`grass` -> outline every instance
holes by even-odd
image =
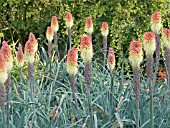
[[[23,88],[20,92],[20,78],[19,69],[15,66],[11,72],[12,87],[10,106],[10,118],[9,123],[10,127],[15,128],[48,128],[52,128],[57,126],[60,128],[73,128],[82,127],[83,124],[87,124],[87,127],[89,127],[90,120],[89,118],[90,114],[88,108],[88,97],[86,93],[86,85],[84,75],[84,65],[81,59],[78,60],[79,66],[79,71],[76,77],[76,87],[75,94],[78,104],[78,111],[75,107],[69,80],[69,76],[66,71],[65,60],[66,55],[58,61],[54,61],[52,62],[48,59],[47,54],[43,47],[40,49],[41,53],[38,60],[34,63],[35,70],[33,78],[34,84],[34,100],[32,100],[28,90],[27,89],[29,82],[26,64],[23,68],[22,78],[22,84]],[[120,74],[113,73],[113,77],[114,78],[110,77],[110,72],[106,69],[105,75],[102,72],[103,68],[102,57],[98,56],[98,53],[101,53],[102,49],[98,48],[94,49],[98,49],[95,53],[92,61],[93,65],[92,72],[92,81],[91,86],[90,97],[92,101],[94,128],[114,128],[118,127],[131,128],[135,128],[135,117],[136,113],[135,106],[135,95],[133,89],[133,74],[124,74],[124,64],[128,62],[127,58],[127,54],[125,54],[122,64],[122,68],[120,72],[115,69],[115,72]],[[154,112],[154,122],[155,128],[168,128],[170,125],[170,117],[168,116],[170,112],[170,102],[168,92],[167,80],[166,79],[162,81],[158,79],[153,90]],[[147,84],[146,73],[142,69],[141,73],[140,96],[140,127],[145,128],[149,127],[149,94],[150,93],[146,92]],[[0,115],[0,125],[3,125],[2,119],[2,115]],[[115,92],[111,92],[111,82],[114,88],[113,91]],[[78,118],[78,112],[81,116],[81,118]],[[109,95],[112,93],[114,95]]]

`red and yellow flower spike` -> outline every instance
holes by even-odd
[[[107,37],[109,32],[108,25],[108,23],[107,22],[103,22],[102,24],[101,33],[103,37]]]
[[[69,12],[67,12],[66,17],[66,25],[69,29],[70,28],[73,26],[73,18],[71,13]]]
[[[33,44],[28,40],[25,45],[24,50],[24,51],[26,62],[31,64],[34,63],[35,48]]]
[[[155,34],[152,32],[145,32],[144,35],[144,50],[147,56],[148,55],[153,55],[156,49],[156,47]]]
[[[156,12],[152,14],[151,19],[151,29],[154,33],[159,34],[161,27],[162,27],[161,18],[160,12]]]
[[[2,44],[1,50],[4,56],[6,62],[7,70],[7,71],[11,71],[11,70],[13,66],[13,59],[11,51],[11,48],[6,41],[3,41]]]
[[[81,56],[85,64],[86,63],[87,63],[91,61],[93,55],[93,51],[91,37],[89,36],[83,36],[81,37],[80,48],[81,52]]]
[[[166,28],[163,30],[162,41],[165,47],[170,49],[170,29]]]
[[[93,30],[93,22],[91,18],[92,17],[87,17],[85,25],[85,32],[89,33],[87,34],[92,34]]]
[[[77,61],[78,57],[78,50],[75,48],[73,48],[69,50],[67,56],[67,61],[66,65],[67,71],[68,72],[70,76],[75,76],[77,74],[78,70],[78,65]]]
[[[54,36],[54,32],[52,27],[47,27],[46,33],[46,37],[49,42],[52,42]]]
[[[21,44],[19,44],[18,48],[18,52],[16,58],[18,66],[18,67],[22,68],[20,67],[23,67],[24,63],[24,54],[23,53]]]
[[[115,56],[114,52],[112,48],[109,48],[108,54],[107,65],[108,69],[111,71],[114,69],[115,65]]]
[[[131,63],[133,68],[138,68],[139,67],[141,62],[142,62],[143,58],[142,46],[140,42],[141,41],[132,40],[130,44],[129,60]]]
[[[4,85],[4,84],[6,81],[8,77],[7,70],[6,62],[3,54],[1,50],[0,52],[0,84]]]
[[[32,33],[29,34],[29,39],[28,40],[33,43],[35,50],[36,53],[38,49],[38,44],[34,34]]]
[[[52,27],[54,32],[57,32],[59,29],[58,20],[56,16],[53,16],[51,20],[51,27]]]

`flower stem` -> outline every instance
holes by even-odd
[[[165,48],[165,58],[166,70],[168,78],[167,76],[168,86],[169,90],[170,88],[170,49],[169,48]]]
[[[20,73],[19,71],[20,75],[20,91],[21,91],[23,87],[22,80],[22,66],[20,69]]]
[[[72,35],[71,28],[68,28],[68,32],[69,40],[69,49],[71,49],[72,45]]]
[[[105,70],[106,61],[106,57],[107,47],[107,37],[103,37],[103,43],[104,55],[104,59],[103,70],[103,74]]]
[[[7,115],[6,119],[7,117],[6,122],[7,126],[6,124],[7,128],[9,128],[9,124],[10,116],[9,108],[10,96],[11,92],[10,94],[11,79],[11,76],[9,71],[8,74],[8,78],[5,84],[6,84],[6,103],[7,101],[6,108],[6,115]]]
[[[137,66],[137,68],[134,68],[133,71],[134,87],[135,94],[136,104],[136,128],[139,128],[139,122],[140,116],[139,107],[140,93],[140,70]]]
[[[33,63],[29,63],[28,65],[28,69],[29,81],[29,88],[28,88],[30,92],[31,102],[34,102],[34,81],[33,77],[34,71],[34,64]]]
[[[86,87],[88,102],[89,109],[90,115],[90,128],[93,127],[93,116],[92,103],[90,95],[90,90],[91,80],[90,76],[91,78],[91,63],[89,62],[90,63],[86,63],[85,66],[85,73]]]
[[[5,128],[6,123],[5,118],[4,105],[5,107],[5,96],[4,85],[0,84],[0,95],[1,93],[0,100],[0,104],[2,112],[2,120],[3,124],[2,122],[2,128]]]
[[[58,53],[58,47],[57,36],[57,32],[54,32],[54,42],[56,54],[55,53],[56,59],[57,60],[58,60],[58,56],[59,58]]]
[[[146,58],[146,64],[147,76],[149,89],[150,94],[149,92],[150,96],[150,124],[151,128],[155,127],[154,126],[153,113],[153,88],[152,81],[153,69],[152,64],[153,66],[153,56],[151,55],[147,55]]]
[[[49,58],[51,58],[52,46],[52,42],[50,41],[48,41],[48,54]]]
[[[155,33],[156,43],[156,62],[155,71],[153,77],[153,87],[155,85],[156,81],[157,72],[159,67],[160,55],[160,39],[159,35]]]
[[[75,93],[75,84],[76,80],[75,82],[75,76],[70,76],[70,81],[72,93],[73,99],[75,103],[76,111],[80,110],[78,108],[78,106],[77,99]],[[80,115],[78,113],[78,119],[80,119]],[[77,113],[76,112],[76,114],[77,114]]]

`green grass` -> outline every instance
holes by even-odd
[[[11,79],[12,79],[10,107],[10,120],[9,120],[11,128],[30,128],[32,125],[32,128],[55,128],[57,124],[59,128],[77,128],[82,127],[83,124],[87,124],[88,128],[90,121],[89,117],[90,115],[88,108],[88,98],[86,92],[86,85],[84,77],[84,65],[79,57],[78,64],[79,62],[79,71],[76,77],[76,97],[78,101],[78,111],[75,107],[69,80],[69,76],[66,70],[65,59],[66,61],[66,55],[58,61],[54,61],[52,62],[48,59],[47,54],[44,48],[40,48],[41,55],[39,56],[39,60],[36,60],[34,67],[35,68],[34,75],[34,102],[32,102],[31,97],[27,89],[29,82],[27,71],[27,64],[23,68],[23,88],[20,92],[20,79],[19,70],[15,65],[12,71]],[[92,70],[92,74],[91,95],[94,119],[94,123],[96,128],[118,128],[122,123],[124,128],[135,128],[135,111],[135,95],[133,89],[133,74],[128,74],[124,73],[124,67],[125,63],[129,63],[127,58],[127,54],[124,55],[122,65],[121,71],[114,70],[112,82],[111,81],[110,72],[106,69],[105,75],[102,73],[103,67],[102,59],[101,54],[102,49],[95,47],[95,49],[99,49],[95,53],[92,61],[93,65]],[[169,117],[170,109],[170,102],[168,93],[167,80],[162,81],[157,81],[153,91],[154,93],[153,97],[154,103],[154,120],[155,128],[166,128],[170,127],[170,115]],[[147,82],[145,70],[141,70],[140,101],[140,128],[148,128],[150,119],[149,114],[149,93],[144,90],[147,88]],[[0,124],[2,127],[2,115],[0,115]],[[113,83],[113,92],[111,92],[111,83]],[[78,118],[78,115],[75,113],[80,113],[81,118]],[[116,112],[117,106],[118,108]]]

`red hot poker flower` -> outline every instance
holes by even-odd
[[[129,59],[132,64],[133,69],[134,68],[139,67],[141,62],[142,62],[143,57],[142,54],[142,46],[140,42],[141,41],[138,41],[132,40],[130,44],[130,46]]]
[[[35,62],[34,61],[35,49],[33,45],[30,41],[27,41],[24,48],[25,56],[26,62],[31,64]]]
[[[166,28],[163,30],[162,41],[163,43],[166,48],[170,49],[170,29]]]
[[[152,14],[151,19],[151,29],[154,33],[159,34],[159,32],[162,26],[161,19],[161,17],[160,12],[156,12]]]
[[[46,37],[49,42],[51,42],[53,40],[54,32],[52,28],[53,27],[47,27],[46,33]]]
[[[77,74],[78,70],[77,66],[78,68],[77,58],[78,60],[78,50],[75,48],[73,48],[69,50],[67,56],[67,63],[66,64],[67,68],[67,72],[68,72],[70,76],[75,76]]]
[[[23,53],[21,44],[19,44],[18,48],[18,52],[16,58],[17,58],[18,66],[21,67],[23,66],[24,62],[24,54]]]
[[[103,21],[101,30],[102,36],[106,37],[107,36],[109,31],[108,30],[108,23],[106,22],[104,22]]]
[[[69,29],[70,28],[73,26],[73,20],[72,15],[69,11],[66,15],[66,25]]]
[[[13,61],[11,50],[11,49],[7,42],[5,41],[3,41],[2,44],[1,50],[4,55],[6,61]]]
[[[146,53],[146,55],[153,55],[156,48],[155,35],[153,32],[145,32],[144,35],[144,49]]]
[[[112,48],[109,48],[108,55],[108,63],[107,61],[108,65],[108,68],[111,72],[114,68],[115,66],[115,56],[114,52]]]
[[[32,33],[29,34],[29,39],[28,40],[33,43],[35,49],[35,53],[38,49],[38,44],[34,34]]]
[[[8,77],[8,75],[6,71],[7,70],[6,63],[4,56],[1,50],[0,52],[0,84],[4,84],[6,81]]]
[[[156,12],[152,14],[151,19],[151,23],[161,22],[161,17],[160,12]]]
[[[80,48],[81,52],[81,56],[84,62],[85,63],[90,62],[92,58],[93,54],[92,44],[90,36],[83,36],[81,37]]]
[[[93,32],[93,22],[91,18],[92,17],[88,17],[86,20],[85,27],[85,31],[90,34]]]
[[[51,20],[51,27],[52,27],[54,32],[57,32],[59,29],[58,20],[56,16],[53,16]]]

